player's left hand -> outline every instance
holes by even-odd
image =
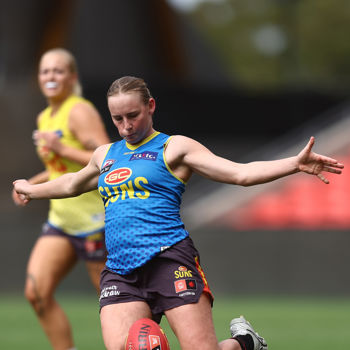
[[[316,175],[320,180],[327,184],[330,182],[321,172],[328,172],[336,174],[340,174],[343,172],[339,169],[344,169],[344,165],[340,163],[335,159],[312,152],[312,148],[315,142],[315,138],[311,137],[308,143],[301,152],[297,156],[299,170],[312,175]]]
[[[60,154],[60,152],[63,146],[60,140],[60,135],[56,132],[43,132],[36,130],[33,133],[33,140],[35,145],[41,145],[56,153],[56,154]]]

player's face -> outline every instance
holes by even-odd
[[[71,72],[69,68],[67,58],[63,54],[51,52],[44,55],[41,60],[39,67],[38,78],[40,88],[44,96],[49,99],[56,100],[60,100],[64,99],[72,93],[73,89],[75,83],[77,78],[76,74]]]
[[[131,144],[137,144],[154,132],[152,116],[155,109],[155,100],[151,97],[146,105],[144,104],[139,93],[135,92],[129,93],[121,93],[108,97],[108,105],[113,123],[117,128],[120,136]]]

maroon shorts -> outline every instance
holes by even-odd
[[[127,275],[121,275],[111,271],[106,268],[102,271],[100,286],[101,290],[100,301],[100,308],[110,304],[121,303],[135,301],[145,301],[150,307],[155,321],[159,322],[164,311],[170,309],[187,304],[198,302],[200,295],[205,291],[213,303],[213,297],[201,266],[198,252],[194,246],[192,240],[188,237],[158,255],[144,265]]]
[[[49,235],[54,236],[58,236],[62,237],[67,238],[72,245],[79,259],[90,261],[104,261],[107,255],[105,245],[104,230],[92,234],[87,236],[82,237],[78,237],[70,235],[59,229],[54,227],[47,223],[44,223],[42,231],[41,236],[47,236]]]

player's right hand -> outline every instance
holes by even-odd
[[[12,192],[12,196],[14,203],[18,206],[24,206],[28,204],[30,200],[29,196],[24,193],[22,193],[21,186],[21,184],[26,185],[29,183],[25,180],[17,180],[13,182],[13,184],[14,188]]]

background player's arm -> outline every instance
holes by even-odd
[[[28,181],[31,184],[37,184],[42,183],[48,181],[49,177],[49,172],[46,170],[43,171],[31,177]]]
[[[87,165],[95,149],[99,146],[110,142],[101,118],[96,109],[92,106],[86,103],[77,103],[72,109],[69,118],[69,126],[70,130],[76,138],[83,145],[85,149],[77,149],[66,145],[61,142],[59,136],[54,132],[43,132],[37,131],[33,134],[35,142],[37,143],[41,140],[45,140],[45,146],[57,154],[62,157],[83,165]]]

